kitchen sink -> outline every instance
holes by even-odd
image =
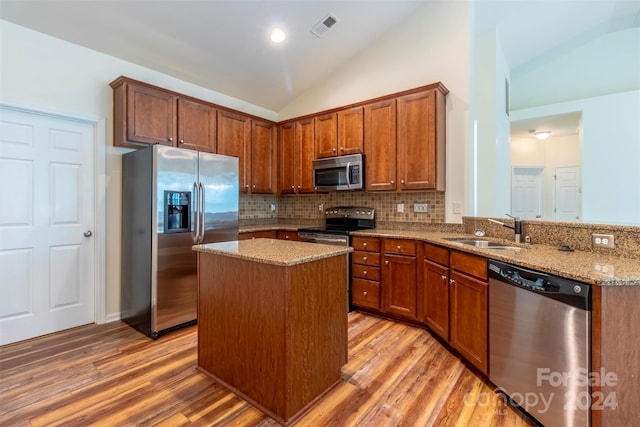
[[[445,238],[444,240],[451,241],[449,242],[459,243],[471,246],[474,246],[478,248],[498,250],[521,250],[521,247],[507,245],[507,244],[480,239],[464,238]]]

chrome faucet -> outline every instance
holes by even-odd
[[[514,217],[508,214],[505,215],[514,219],[514,225],[512,226],[503,222],[499,221],[489,218],[488,221],[501,225],[506,228],[513,229],[515,234],[515,243],[520,243],[521,239],[522,231],[522,222],[520,217]]]

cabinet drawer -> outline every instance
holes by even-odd
[[[276,238],[276,231],[274,230],[264,230],[266,231],[245,232],[239,233],[238,236],[238,240],[243,240],[261,238],[272,238],[272,239]]]
[[[416,255],[416,243],[414,240],[400,239],[384,239],[384,253],[393,253],[407,255]]]
[[[380,279],[380,268],[378,267],[369,266],[354,264],[352,267],[352,276],[355,278],[359,278],[377,281],[381,280]]]
[[[451,268],[466,274],[485,280],[488,278],[487,269],[487,260],[486,258],[456,251],[451,251],[450,261],[451,263]]]
[[[380,309],[380,284],[377,282],[355,278],[352,281],[352,288],[351,293],[353,305],[372,308],[376,309]]]
[[[378,253],[358,251],[354,251],[352,255],[352,262],[355,264],[359,264],[373,266],[380,266],[380,254]]]
[[[298,235],[297,231],[278,230],[276,236],[277,234],[277,239],[286,240],[298,241]]]
[[[378,238],[368,237],[354,236],[352,239],[351,245],[355,250],[359,250],[376,252],[380,252],[380,241]]]
[[[438,264],[445,266],[449,266],[449,250],[446,248],[428,243],[424,243],[424,257],[429,260]]]

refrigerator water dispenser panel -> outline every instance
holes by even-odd
[[[190,221],[191,203],[191,191],[164,191],[164,200],[165,206],[164,233],[183,233],[191,231]]]

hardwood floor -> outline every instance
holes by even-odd
[[[197,353],[197,327],[193,326],[169,333],[155,341],[147,338],[120,321],[103,325],[91,325],[11,345],[0,347],[0,426],[154,425],[163,426],[277,426],[274,421],[214,382],[196,369]],[[344,381],[334,388],[294,425],[301,426],[526,426],[531,425],[520,413],[503,404],[490,388],[425,330],[355,312],[349,314],[349,361],[342,369]]]

